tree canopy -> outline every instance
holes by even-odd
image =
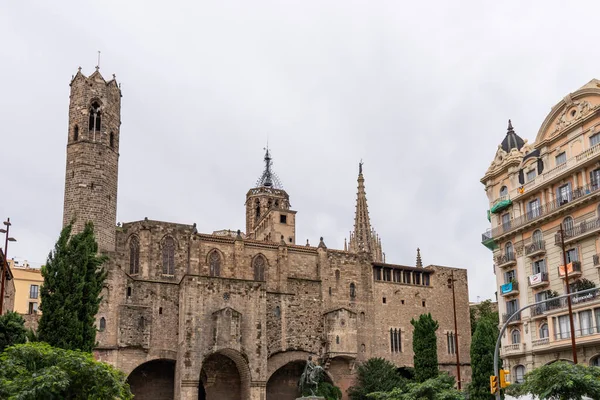
[[[460,400],[464,400],[464,395],[454,388],[455,378],[445,373],[442,373],[421,383],[415,382],[408,383],[402,387],[398,387],[389,392],[385,393],[379,392],[368,395],[367,398],[373,400]]]
[[[484,317],[477,322],[477,327],[472,339],[470,353],[472,372],[472,380],[469,389],[470,399],[475,400],[491,400],[495,397],[490,394],[490,386],[489,377],[494,375],[494,367],[493,363],[495,346],[499,333],[497,322],[488,317]]]
[[[27,343],[7,348],[0,356],[0,398],[11,400],[34,400],[41,399],[50,400],[67,399],[80,400],[129,399],[133,398],[124,374],[120,371],[107,364],[95,361],[90,353],[67,350],[52,347],[45,343]]]
[[[24,343],[26,342],[27,332],[24,326],[24,321],[21,315],[15,312],[10,311],[5,314],[0,316],[0,353],[7,347],[12,345]]]
[[[367,394],[375,392],[387,392],[405,384],[406,380],[397,373],[396,366],[389,361],[382,358],[372,358],[361,364],[357,367],[357,376],[356,385],[350,388],[348,392],[351,400],[364,400],[368,399]]]
[[[89,221],[82,232],[71,236],[72,224],[68,225],[62,230],[53,250],[49,255],[46,264],[42,269],[42,275],[45,281],[41,287],[41,306],[42,314],[39,325],[38,332],[39,340],[64,349],[79,350],[90,352],[96,344],[96,335],[95,316],[98,311],[101,299],[100,295],[106,276],[106,271],[101,267],[107,258],[97,254],[98,248],[94,233],[93,224]]]
[[[499,315],[498,310],[494,311],[493,303],[488,299],[470,308],[471,335],[474,335],[477,325],[478,321],[482,319],[489,319],[493,321],[497,324],[499,323]]]
[[[554,400],[580,400],[585,396],[594,399],[600,399],[600,368],[596,367],[590,367],[580,364],[573,364],[566,362],[556,362],[536,368],[525,375],[523,383],[510,385],[506,391],[509,395],[516,396],[531,394],[541,399]]]
[[[436,332],[439,326],[438,322],[433,319],[430,313],[420,315],[419,320],[412,319],[410,323],[414,326],[413,335],[414,367],[415,375],[416,382],[423,382],[431,378],[437,377],[439,373],[437,351],[437,339]]]

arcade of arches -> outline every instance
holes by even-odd
[[[244,371],[245,365],[239,368],[233,359],[224,354],[216,353],[207,357],[204,361],[199,379],[198,394],[198,400],[242,400],[246,398],[249,383],[247,375]],[[140,364],[129,376],[128,381],[136,400],[174,400],[175,366],[175,361],[159,359]],[[306,360],[295,360],[287,363],[280,367],[270,376],[266,385],[266,400],[295,400],[298,396],[298,382],[306,364]],[[324,377],[325,381],[333,384],[331,377],[327,373]],[[347,368],[347,363],[340,360],[334,363]]]

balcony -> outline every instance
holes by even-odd
[[[490,210],[490,212],[496,214],[501,212],[506,209],[512,205],[512,200],[511,202],[509,195],[504,195],[506,196],[501,196],[497,199],[495,200],[493,205]]]
[[[512,266],[516,264],[516,259],[515,254],[513,252],[497,256],[495,259],[496,265],[501,268],[504,268]]]
[[[549,344],[549,339],[547,336],[546,338],[536,339],[532,340],[531,343],[532,347],[539,347],[544,346]]]
[[[510,324],[520,323],[521,319],[521,314],[520,312],[511,320]],[[502,315],[502,320],[505,324],[508,319],[513,313],[507,313]]]
[[[503,285],[501,285],[500,290],[502,296],[510,296],[519,294],[519,291],[518,282],[514,281],[510,282]]]
[[[524,193],[529,193],[544,184],[551,181],[556,178],[579,168],[586,163],[595,158],[600,152],[600,143],[590,148],[567,160],[563,163],[553,168],[548,170],[542,174],[537,176],[534,180],[528,182],[523,185]],[[521,192],[517,192],[517,198]]]
[[[553,300],[547,303],[538,305],[531,308],[532,317],[538,316],[551,311],[564,309],[568,307],[568,303],[566,298],[562,298]],[[590,292],[579,296],[576,295],[572,297],[572,301],[571,302],[573,306],[596,300],[600,297],[600,289],[595,290]]]
[[[513,344],[505,345],[503,348],[503,353],[504,355],[512,353],[517,353],[521,351],[521,343],[517,343]]]
[[[599,192],[600,188],[600,183],[593,183],[585,186],[576,188],[565,194],[564,198],[556,199],[531,210],[525,214],[514,218],[508,223],[503,224],[487,231],[482,236],[482,243],[487,240],[494,239],[502,235],[521,227],[534,222],[557,211],[564,209],[569,204],[575,202],[581,199],[589,197],[594,194]]]
[[[536,274],[529,276],[529,286],[533,288],[541,287],[545,286],[549,284],[549,277],[547,272],[541,272]]]
[[[599,232],[600,230],[600,219],[594,218],[589,220],[581,222],[567,229],[563,230],[564,236],[564,243],[568,244],[572,242],[580,240]],[[562,245],[561,240],[561,235],[560,231],[555,234],[555,245],[560,246]]]
[[[581,262],[579,261],[574,261],[572,262],[567,264],[567,268],[565,269],[564,265],[562,265],[558,267],[558,273],[561,278],[565,279],[567,271],[570,278],[577,278],[582,275],[580,274],[582,273],[581,266]]]
[[[525,245],[525,255],[528,257],[534,257],[540,255],[542,255],[546,253],[545,245],[545,241],[541,240],[542,241],[538,241]]]

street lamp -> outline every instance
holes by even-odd
[[[457,319],[456,311],[455,292],[455,287],[454,282],[456,281],[454,278],[454,270],[451,270],[451,276],[448,280],[448,288],[452,289],[453,308],[454,316],[454,344],[456,355],[457,380],[457,386],[458,390],[461,390],[461,384],[460,363],[458,342]]]
[[[4,296],[5,286],[5,276],[7,275],[8,261],[7,250],[8,246],[8,242],[16,242],[16,239],[12,237],[9,237],[9,232],[11,224],[10,219],[11,218],[7,218],[7,221],[2,222],[6,227],[6,229],[0,229],[0,233],[5,233],[4,259],[4,261],[2,264],[2,269],[0,273],[0,315],[4,314],[3,313]]]

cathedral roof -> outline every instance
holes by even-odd
[[[507,133],[504,139],[501,144],[502,149],[506,152],[510,152],[513,148],[517,148],[517,151],[521,149],[525,143],[523,139],[514,132],[511,121],[509,119]]]

